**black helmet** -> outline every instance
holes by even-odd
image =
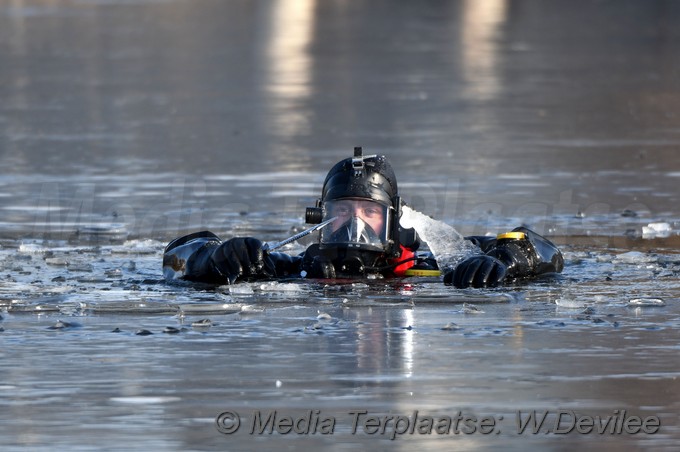
[[[329,172],[324,182],[322,192],[322,202],[344,198],[353,198],[373,200],[388,205],[392,205],[398,193],[397,182],[394,172],[386,157],[381,155],[362,156],[362,147],[354,147],[354,157],[345,159],[337,163]]]
[[[362,262],[362,265],[352,265],[353,270],[357,268],[372,267],[383,264],[388,259],[398,257],[401,253],[399,245],[399,221],[401,202],[398,193],[396,177],[385,156],[379,155],[362,156],[362,147],[354,147],[354,157],[342,160],[332,167],[325,179],[322,190],[322,196],[317,202],[317,207],[307,209],[306,222],[317,224],[326,219],[337,219],[321,231],[319,249],[337,264],[338,258],[344,262],[349,260]]]

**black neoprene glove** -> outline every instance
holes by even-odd
[[[563,258],[561,252],[552,242],[527,228],[520,227],[515,229],[511,233],[499,234],[494,243],[487,243],[484,247],[486,254],[469,257],[445,275],[444,282],[459,288],[472,287],[493,287],[498,285],[506,279],[531,277],[547,273],[557,273],[563,270]]]
[[[271,258],[267,252],[262,249],[263,244],[260,240],[248,237],[249,238],[233,238],[225,242],[215,249],[211,255],[210,260],[216,271],[228,279],[230,283],[234,283],[238,279],[260,279],[269,278],[275,276],[275,266]]]
[[[494,287],[500,284],[505,278],[508,270],[506,265],[498,259],[488,255],[476,255],[466,259],[461,262],[452,270],[445,274],[444,279],[444,283],[448,285],[452,285],[458,288],[474,287],[478,288],[483,287]]]

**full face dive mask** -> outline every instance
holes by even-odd
[[[323,230],[320,236],[319,248],[320,256],[333,265],[339,273],[362,274],[373,271],[389,259],[398,258],[401,252],[399,244],[399,217],[401,201],[397,193],[397,184],[394,172],[384,156],[363,156],[361,148],[355,148],[354,157],[340,161],[330,170],[324,182],[322,196],[317,202],[316,207],[307,209],[306,219],[308,223],[319,223],[327,218],[338,217],[335,221]]]

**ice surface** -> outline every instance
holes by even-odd
[[[58,257],[50,257],[45,259],[45,263],[49,265],[58,266],[64,266],[68,265],[68,263],[65,259]]]
[[[637,251],[632,251],[624,253],[615,256],[613,261],[616,263],[637,264],[654,262],[658,259],[651,255]]]
[[[666,237],[670,236],[672,229],[671,225],[666,222],[654,222],[642,227],[642,232],[643,238],[647,238]]]
[[[258,287],[262,291],[285,292],[303,292],[308,289],[309,286],[295,283],[283,283],[276,281],[271,281],[262,284]]]
[[[19,253],[30,254],[39,254],[46,253],[47,249],[40,245],[33,243],[20,243],[18,250]]]
[[[628,304],[630,306],[665,306],[666,304],[662,299],[656,298],[637,298],[635,299],[631,299]]]
[[[243,305],[240,311],[239,312],[243,314],[262,313],[265,311],[265,308],[261,306],[253,305]]]
[[[156,404],[160,404],[174,402],[181,400],[179,397],[171,396],[122,396],[118,397],[112,397],[109,399],[111,402],[124,404],[143,405]]]
[[[414,228],[422,239],[424,240],[441,268],[453,267],[464,258],[473,253],[480,250],[462,237],[454,227],[440,221],[435,220],[420,212],[414,210],[405,205],[402,209],[402,215],[400,221],[401,225],[405,228]]]
[[[461,312],[465,314],[483,314],[486,312],[484,311],[473,304],[469,303],[464,303]]]
[[[230,285],[227,287],[230,294],[235,295],[250,295],[254,294],[254,291],[252,285],[248,284],[238,284],[234,285]]]
[[[560,307],[573,309],[585,307],[586,303],[584,300],[580,300],[571,298],[566,298],[562,297],[555,300],[555,304]]]
[[[147,239],[143,240],[126,240],[123,245],[112,247],[111,252],[118,254],[153,254],[163,250],[166,244],[156,240]]]

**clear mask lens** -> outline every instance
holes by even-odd
[[[336,220],[322,230],[321,243],[371,249],[385,249],[388,242],[389,220],[389,207],[373,201],[354,199],[341,199],[324,203],[324,220],[328,218],[337,217]]]

